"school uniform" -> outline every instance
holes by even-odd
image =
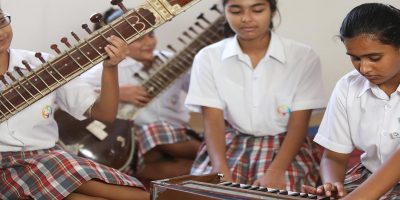
[[[188,96],[185,103],[191,110],[199,112],[202,106],[220,109],[224,111],[224,117],[227,123],[226,130],[227,160],[235,181],[248,184],[253,184],[255,180],[264,175],[274,157],[279,150],[286,133],[290,113],[294,111],[323,108],[326,102],[322,85],[320,60],[313,50],[307,46],[279,36],[272,33],[269,47],[266,55],[262,58],[257,67],[253,69],[249,56],[243,53],[235,36],[211,45],[203,49],[196,55],[191,73],[191,79]],[[287,188],[293,190],[301,190],[301,184],[315,184],[318,178],[318,170],[319,156],[311,141],[308,138],[286,172]],[[194,163],[191,173],[196,174],[210,173],[212,168],[204,143]]]
[[[179,78],[170,86],[143,108],[139,110],[131,104],[127,105],[123,108],[119,109],[137,109],[139,114],[131,116],[130,120],[134,120],[135,126],[135,139],[137,142],[138,149],[137,153],[138,159],[137,169],[141,168],[143,163],[143,155],[158,145],[171,144],[187,141],[193,139],[192,137],[187,134],[190,128],[188,125],[189,119],[189,111],[184,105],[184,100],[189,82],[189,74],[185,74]],[[146,73],[142,70],[143,64],[129,57],[128,57],[118,65],[119,85],[141,85],[143,81],[148,79],[152,74]],[[99,77],[101,73],[101,66],[97,66],[82,76],[90,85],[99,86]]]
[[[400,106],[398,102],[400,101],[400,86],[394,93],[389,96],[375,84],[371,83],[357,71],[355,70],[346,75],[338,81],[330,99],[327,109],[317,134],[314,140],[325,148],[338,153],[349,154],[356,148],[365,152],[361,155],[361,163],[357,165],[346,174],[345,187],[351,191],[364,181],[382,165],[400,146]],[[398,184],[388,195],[396,194],[400,196],[400,187]]]
[[[53,117],[55,107],[54,103],[57,102],[58,106],[66,111],[70,114],[78,119],[86,119],[83,115],[89,106],[93,104],[96,98],[92,88],[78,79],[75,79],[49,94],[0,124],[0,131],[2,135],[0,139],[0,199],[24,199],[28,198],[39,199],[63,199],[84,183],[90,180],[95,179],[112,184],[124,185],[136,187],[143,187],[141,183],[134,178],[123,174],[113,169],[100,165],[89,160],[72,155],[66,152],[56,144],[58,137],[58,131],[57,124]],[[42,63],[34,56],[34,52],[22,50],[10,49],[10,60],[8,70],[11,72],[14,66],[20,66],[25,74],[29,72],[20,61],[26,60],[34,70]],[[43,54],[44,59],[50,59],[49,55]]]

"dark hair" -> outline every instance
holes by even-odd
[[[226,37],[229,37],[235,35],[235,33],[231,28],[228,23],[229,22],[225,22],[224,27],[224,33]],[[277,0],[267,0],[265,1],[269,2],[272,13],[278,12],[277,4]],[[222,4],[224,8],[229,0],[223,0],[222,3]],[[274,25],[272,21],[271,22],[270,27],[268,27],[272,30],[274,27]]]
[[[375,36],[384,44],[388,44],[400,48],[400,10],[392,6],[379,3],[367,3],[358,6],[351,10],[347,15],[343,21],[340,30],[340,37],[342,41],[347,38],[353,38],[360,35],[367,34],[371,34]]]

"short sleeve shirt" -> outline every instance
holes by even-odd
[[[310,47],[282,37],[272,33],[270,44],[266,54],[255,68],[252,67],[249,56],[242,52],[236,37],[231,37],[202,49],[195,57],[191,74],[189,92],[185,103],[191,110],[199,112],[201,106],[216,108],[224,111],[225,119],[235,128],[244,133],[257,136],[276,135],[287,131],[288,120],[291,112],[295,111],[321,108],[325,107],[326,103],[321,75],[321,68],[320,59]]]
[[[389,157],[392,153],[396,151],[400,145],[400,88],[389,96],[382,90],[378,86],[371,83],[356,71],[352,71],[338,81],[332,94],[326,111],[317,134],[314,140],[321,145],[332,151],[345,154],[349,154],[356,148],[365,152],[361,157],[361,162],[366,168],[372,172],[376,171]]]
[[[184,101],[187,91],[187,86],[189,83],[189,74],[185,74],[179,78],[168,87],[158,96],[142,109],[138,111],[138,115],[133,116],[135,124],[142,125],[159,121],[167,121],[174,124],[187,124],[189,121],[189,110],[184,105]],[[144,73],[142,70],[143,65],[140,62],[128,57],[118,65],[119,85],[140,85],[144,80],[148,79],[151,74]],[[85,81],[96,87],[100,85],[99,78],[101,74],[101,66],[96,66],[95,68],[90,70],[82,76]],[[140,78],[134,75],[139,73]],[[132,104],[132,109],[136,109]]]
[[[58,131],[57,124],[53,117],[56,101],[60,108],[66,111],[76,118],[81,119],[86,119],[83,115],[90,105],[96,100],[96,96],[90,86],[77,78],[73,80],[37,101],[0,124],[0,132],[2,135],[0,138],[0,152],[10,151],[33,150],[44,149],[53,147],[58,139]],[[30,73],[20,61],[25,60],[30,64],[32,69],[36,70],[42,63],[33,55],[36,53],[30,51],[10,49],[10,60],[8,70],[18,77],[16,73],[12,71],[15,65],[22,68],[22,72],[28,74]],[[47,54],[42,54],[46,60],[51,57]],[[39,79],[30,81],[40,81]],[[7,81],[11,84],[11,79]],[[2,86],[1,90],[5,89]]]

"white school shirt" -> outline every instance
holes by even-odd
[[[169,87],[142,109],[140,110],[138,115],[133,118],[135,124],[142,125],[159,121],[167,121],[174,124],[187,124],[189,121],[189,110],[184,105],[184,97],[186,94],[189,79],[189,75],[186,74],[177,80]],[[118,66],[119,85],[140,85],[142,81],[138,78],[133,77],[135,73],[139,73],[142,78],[147,79],[149,76],[141,71],[143,64],[127,56]],[[83,79],[93,86],[98,87],[100,86],[99,78],[101,74],[101,68],[98,66],[95,67],[82,75]]]
[[[253,70],[249,56],[242,52],[236,37],[231,37],[202,49],[195,57],[191,74],[189,91],[185,103],[192,111],[199,112],[201,106],[216,108],[224,111],[225,119],[235,128],[243,133],[257,136],[276,135],[287,131],[287,125],[291,111],[323,108],[326,104],[321,75],[320,59],[310,47],[282,37],[272,33],[269,47],[265,56]]]
[[[91,87],[78,79],[75,79],[54,91],[0,124],[0,152],[13,151],[27,151],[50,148],[55,146],[55,144],[58,139],[58,129],[57,124],[53,117],[55,106],[55,101],[59,107],[78,119],[86,119],[83,115],[87,109],[96,99],[96,95]],[[24,73],[30,73],[20,61],[26,60],[30,65],[33,70],[42,64],[40,60],[35,57],[33,52],[24,50],[10,49],[10,60],[8,70],[12,73],[14,66],[19,66]],[[41,54],[46,60],[51,57],[47,54]],[[15,71],[13,73],[15,77],[19,77]],[[0,90],[4,90],[3,84]],[[9,84],[12,81],[8,80]]]
[[[361,163],[373,173],[389,158],[390,154],[394,153],[400,146],[400,86],[390,97],[377,86],[371,83],[364,77],[354,70],[346,75],[338,81],[330,99],[328,106],[314,141],[332,151],[345,154],[351,153],[356,148],[365,152],[361,155]]]

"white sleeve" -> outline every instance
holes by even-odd
[[[349,85],[346,79],[341,79],[337,84],[333,92],[317,134],[314,141],[326,148],[332,151],[345,154],[350,153],[354,150],[354,146],[351,139],[349,123],[347,112],[347,106],[346,102]]]
[[[295,94],[293,103],[292,108],[293,111],[300,110],[304,110],[322,108],[326,108],[326,101],[324,88],[323,86],[321,64],[320,60],[317,54],[311,49],[307,52],[309,53],[303,57],[304,61],[304,69],[301,77]]]
[[[83,115],[89,107],[91,105],[95,102],[97,98],[97,94],[94,92],[94,88],[82,81],[80,77],[78,77],[56,90],[56,96],[57,96],[56,100],[61,109],[67,112],[80,121],[87,118]]]
[[[190,80],[190,84],[188,94],[186,98],[185,105],[191,110],[195,112],[201,112],[201,106],[223,109],[224,105],[222,101],[219,96],[213,74],[213,66],[212,62],[206,51],[203,49],[195,56],[191,73]]]
[[[103,66],[103,62],[102,62],[98,64],[82,74],[81,76],[82,80],[86,82],[96,89],[100,89],[101,87],[101,81]]]

